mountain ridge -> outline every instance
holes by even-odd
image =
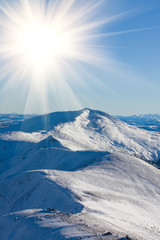
[[[124,122],[101,111],[86,108],[78,111],[57,112],[29,119],[21,123],[2,130],[1,129],[0,139],[15,141],[26,141],[35,143],[43,140],[50,135],[54,138],[60,141],[63,146],[75,151],[80,150],[115,152],[120,152],[136,156],[149,161],[159,162],[160,156],[160,136],[158,133],[154,133],[141,129],[139,129]]]

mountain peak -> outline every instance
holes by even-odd
[[[34,118],[26,120],[22,124],[18,124],[9,128],[5,130],[6,132],[0,135],[8,135],[7,130],[14,133],[16,132],[16,138],[21,134],[21,138],[27,134],[27,138],[31,140],[36,138],[40,140],[45,139],[40,143],[45,147],[50,146],[60,148],[65,147],[75,151],[79,150],[96,151],[120,152],[140,157],[140,158],[153,161],[157,161],[160,157],[160,136],[158,133],[154,133],[144,130],[137,128],[126,123],[104,112],[98,110],[94,110],[87,108],[78,111],[58,112],[51,113],[46,115],[38,116]],[[12,133],[9,138],[13,141],[12,137]]]
[[[44,139],[40,142],[39,142],[38,146],[39,145],[43,148],[48,148],[52,147],[57,148],[64,148],[62,149],[66,148],[60,143],[62,142],[59,141],[51,135],[48,136],[48,137]]]

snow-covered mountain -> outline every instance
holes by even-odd
[[[1,132],[0,138],[4,140],[8,140],[26,142],[31,142],[35,143],[40,141],[51,135],[62,143],[66,147],[70,149],[75,151],[80,150],[99,151],[116,152],[120,152],[132,155],[151,161],[158,161],[160,158],[160,133],[146,131],[127,124],[105,113],[98,111],[87,109],[83,109],[85,110],[70,112],[58,112],[36,117],[25,121],[16,125],[4,129],[3,128]]]
[[[103,112],[87,109],[79,111],[69,112],[59,112],[36,117],[8,127],[1,130],[0,139],[0,239],[7,240],[32,240],[36,238],[40,240],[78,239],[111,240],[128,239],[149,240],[159,240],[160,234],[160,216],[158,211],[160,207],[160,190],[159,186],[160,170],[141,159],[145,158],[147,161],[158,162],[160,151],[160,137],[159,133],[143,130],[127,124]]]

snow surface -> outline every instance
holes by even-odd
[[[142,239],[159,239],[160,235],[160,188],[159,189],[160,172],[156,169],[148,164],[136,158],[117,153],[115,154],[111,154],[103,157],[101,161],[80,171],[72,172],[64,172],[49,170],[45,171],[47,177],[52,180],[58,182],[61,186],[66,187],[70,186],[70,188],[75,195],[77,195],[80,200],[83,204],[84,208],[83,212],[89,213],[88,218],[92,218],[92,222],[91,225],[96,224],[104,228],[110,228],[111,231],[117,230],[118,231],[123,231],[135,238]]]
[[[34,239],[43,240],[56,240],[73,239],[85,239],[96,240],[97,238],[92,234],[85,232],[84,229],[80,230],[78,229],[76,224],[72,224],[65,221],[66,214],[56,211],[56,213],[51,213],[46,210],[46,211],[39,209],[30,209],[32,210],[27,210],[14,213],[9,215],[3,216],[3,218],[0,217],[0,222],[2,219],[1,226],[1,236],[3,239],[30,240],[36,240]]]
[[[136,154],[149,160],[157,161],[159,157],[159,148],[160,134],[146,131],[129,125],[102,112],[85,109],[77,112],[56,113],[46,116],[41,116],[23,121],[23,128],[20,124],[1,130],[0,152],[0,239],[5,240],[33,240],[37,239],[41,240],[60,239],[98,239],[117,240],[121,239],[154,240],[160,240],[160,170],[139,158],[130,155]],[[42,119],[48,119],[49,125],[43,123]]]

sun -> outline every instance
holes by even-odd
[[[48,27],[47,25],[43,24],[36,23],[36,24],[24,27],[24,32],[23,30],[19,39],[20,40],[18,44],[21,48],[21,50],[28,61],[32,61],[33,63],[42,64],[48,64],[52,59],[56,60],[56,55],[57,57],[60,53],[63,46],[62,40],[63,40],[62,36],[53,29]]]
[[[65,28],[65,24],[62,22],[57,23],[51,22],[51,23],[44,19],[39,20],[33,18],[29,23],[22,24],[20,30],[19,28],[17,32],[14,39],[15,45],[13,47],[22,57],[25,64],[32,66],[32,68],[41,70],[52,66],[56,62],[60,59],[65,58],[70,55],[73,50],[74,52],[74,42],[73,37]]]
[[[73,65],[82,64],[95,65],[96,62],[102,66],[101,62],[103,58],[99,46],[96,44],[98,39],[98,45],[103,35],[100,30],[102,26],[121,17],[121,14],[100,19],[96,15],[98,9],[102,7],[104,0],[99,1],[97,2],[96,0],[84,2],[80,4],[80,1],[66,0],[55,1],[53,0],[14,0],[9,3],[3,2],[0,6],[0,23],[1,21],[0,32],[1,36],[0,43],[0,56],[8,62],[9,68],[12,66],[14,72],[21,72],[24,76],[29,73],[32,77],[32,79],[37,84],[37,79],[43,76],[44,81],[48,82],[47,77],[49,73],[53,74],[55,79],[64,75],[65,70],[70,73],[70,67],[74,73]]]

